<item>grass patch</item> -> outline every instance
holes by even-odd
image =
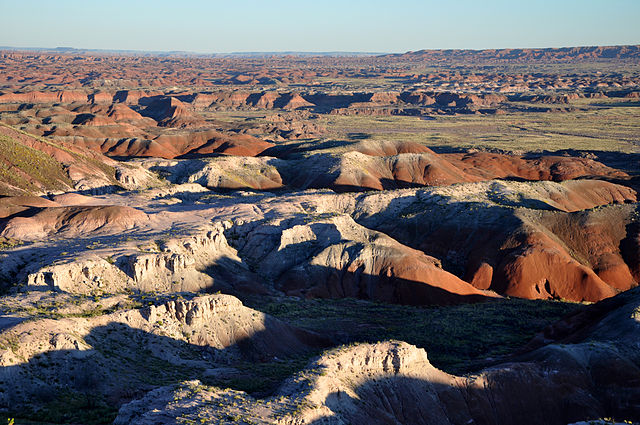
[[[71,391],[67,391],[56,394],[53,400],[36,410],[27,410],[20,412],[11,412],[9,416],[14,417],[16,425],[23,424],[85,424],[104,425],[113,423],[117,415],[118,409],[105,401],[102,396],[95,394],[88,394]]]
[[[339,342],[373,342],[390,339],[402,340],[426,349],[434,365],[450,373],[465,373],[473,369],[473,362],[509,354],[529,341],[537,332],[566,315],[584,307],[580,304],[554,301],[510,299],[492,302],[445,307],[424,308],[383,304],[351,299],[332,300],[326,299],[307,300],[283,299],[263,300],[245,300],[245,304],[298,326],[334,336]]]
[[[637,142],[640,131],[639,118],[640,110],[636,107],[618,107],[614,108],[585,105],[584,109],[572,112],[545,113],[533,112],[513,112],[502,115],[480,115],[438,116],[435,120],[427,121],[415,117],[399,116],[382,117],[370,116],[340,116],[336,115],[322,116],[317,122],[329,130],[325,137],[346,140],[349,133],[366,133],[370,135],[370,140],[400,140],[417,142],[431,147],[495,149],[518,152],[543,151],[556,151],[566,149],[591,151],[634,152],[638,150]]]
[[[246,374],[228,379],[208,379],[202,380],[206,385],[222,387],[228,387],[238,391],[244,391],[256,397],[260,397],[268,395],[275,391],[282,382],[304,368],[312,358],[320,354],[320,352],[310,352],[293,358],[287,359],[277,362],[247,362],[233,363],[233,367],[245,373]]]
[[[65,172],[61,164],[45,153],[35,149],[25,146],[6,136],[0,134],[0,181],[6,184],[28,192],[37,192],[41,189],[52,190],[59,190],[74,186]],[[13,191],[0,187],[0,194],[12,195]]]
[[[19,240],[11,238],[4,237],[0,237],[0,251],[5,250],[11,249],[22,244],[23,242]]]

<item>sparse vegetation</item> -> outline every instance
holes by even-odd
[[[333,334],[343,342],[374,342],[390,339],[405,341],[425,349],[434,365],[450,373],[465,373],[471,371],[475,362],[506,355],[513,352],[533,337],[535,333],[569,313],[585,307],[581,304],[553,301],[510,299],[501,301],[445,307],[423,308],[384,304],[352,299],[322,299],[310,300],[272,299],[268,302],[248,298],[247,305],[298,326],[324,333]]]
[[[22,241],[16,239],[3,237],[0,237],[0,251],[9,249],[13,248],[22,244]]]
[[[637,126],[632,123],[637,117],[637,107],[631,104],[625,107],[608,108],[584,104],[585,110],[568,113],[564,112],[549,114],[542,114],[538,112],[523,112],[486,116],[481,115],[439,116],[434,120],[426,121],[416,117],[329,116],[320,118],[321,124],[332,131],[326,137],[344,139],[346,134],[352,132],[365,132],[370,134],[370,140],[399,140],[416,142],[435,148],[463,149],[467,148],[496,149],[509,152],[554,151],[569,149],[585,151],[599,151],[632,152],[637,151]],[[333,148],[340,151],[345,148]]]
[[[31,409],[27,408],[21,411],[15,411],[11,413],[18,420],[17,424],[51,423],[52,424],[81,424],[104,425],[111,424],[117,415],[117,408],[108,402],[99,394],[86,394],[73,391],[61,391],[54,395],[52,400],[40,407]]]
[[[48,155],[41,151],[26,146],[4,135],[0,135],[0,183],[0,195],[13,195],[18,194],[22,191],[31,192],[39,192],[45,190],[60,190],[74,186],[60,164]]]
[[[255,396],[264,396],[269,394],[276,389],[280,383],[305,367],[311,358],[319,354],[319,352],[310,352],[302,356],[282,359],[278,361],[264,362],[250,362],[246,361],[234,364],[234,367],[242,372],[240,376],[228,379],[207,379],[203,381],[209,385],[222,386],[249,393]]]

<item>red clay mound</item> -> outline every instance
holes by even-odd
[[[557,243],[547,236],[541,233],[534,233],[529,235],[521,248],[504,259],[498,267],[497,275],[492,288],[506,295],[530,299],[559,299],[595,302],[614,295],[618,292],[595,274],[593,270],[575,260]]]
[[[473,286],[482,290],[490,289],[501,295],[546,299],[559,298],[575,301],[596,301],[637,286],[640,275],[640,226],[637,222],[636,205],[628,203],[636,200],[636,193],[625,187],[602,181],[579,180],[570,182],[526,184],[513,182],[462,186],[457,189],[453,188],[445,198],[431,204],[415,209],[415,215],[403,220],[395,219],[396,213],[369,221],[363,218],[363,224],[389,235],[402,243],[442,260],[444,268],[462,277]],[[483,201],[474,194],[477,187],[487,187],[487,201]],[[574,212],[566,212],[556,209],[553,205],[564,205],[567,210],[575,210],[577,206],[587,209]],[[509,194],[517,194],[516,201],[512,202]],[[550,193],[555,198],[555,202],[547,200]],[[517,193],[518,188],[524,186],[526,190]],[[496,195],[507,194],[504,199]]]
[[[106,113],[107,116],[117,121],[137,121],[144,120],[144,117],[127,106],[120,103],[110,105]]]
[[[88,98],[87,93],[80,91],[74,91],[64,90],[62,91],[53,91],[49,92],[33,91],[22,93],[9,93],[0,95],[0,103],[54,103],[58,102],[62,103],[81,102],[87,102]]]
[[[627,205],[569,213],[547,211],[538,217],[525,218],[524,225],[519,229],[510,228],[502,229],[506,235],[500,251],[485,244],[484,249],[478,236],[468,239],[467,243],[474,246],[475,255],[486,259],[478,267],[471,266],[475,260],[470,263],[467,274],[469,282],[481,289],[489,288],[501,294],[533,299],[539,298],[546,299],[552,298],[579,301],[597,301],[636,287],[640,268],[640,242],[637,225],[634,221],[634,207]],[[520,235],[511,239],[510,234]],[[494,233],[497,239],[504,238]]]
[[[253,106],[258,108],[269,109],[274,108],[277,101],[280,97],[280,93],[273,91],[261,93],[253,105]]]
[[[550,205],[560,210],[568,212],[573,212],[592,208],[601,205],[626,203],[637,201],[637,193],[631,188],[601,180],[572,180],[563,183],[563,187],[567,190],[561,193],[549,193]]]
[[[115,125],[116,121],[110,117],[102,115],[86,114],[78,114],[72,123],[72,124],[77,125],[98,126],[102,126]]]
[[[160,96],[164,94],[160,91],[133,90],[122,90],[115,93],[113,97],[114,102],[130,104],[137,105],[141,99],[147,97]]]
[[[350,146],[351,152],[344,153],[338,165],[327,157],[325,176],[297,177],[295,181],[313,181],[312,187],[330,187],[340,190],[378,190],[412,186],[436,186],[496,179],[507,179],[511,178],[538,181],[542,180],[561,181],[584,177],[625,178],[627,174],[589,159],[576,157],[544,156],[533,158],[524,158],[520,156],[482,152],[447,154],[437,154],[427,147],[414,142],[372,141],[364,141]],[[632,190],[602,182],[596,185],[584,184],[576,182],[572,197],[559,196],[558,200],[565,203],[557,206],[568,211],[581,209],[586,205],[601,201],[603,196],[614,202],[629,201]],[[301,168],[298,173],[304,173],[311,168],[316,173],[316,167]],[[330,175],[336,175],[335,179],[331,181]],[[589,188],[585,193],[580,192],[585,188]],[[316,157],[315,162],[320,163]]]
[[[156,157],[169,159],[184,156],[203,156],[217,154],[243,156],[255,156],[272,146],[273,144],[251,136],[233,133],[227,134],[212,130],[175,134],[163,134],[152,140],[129,139],[121,140],[110,140],[93,148],[98,148],[107,155],[130,157]]]
[[[88,150],[76,145],[57,141],[55,143],[20,132],[9,127],[0,126],[0,134],[4,141],[0,150],[0,162],[4,162],[7,167],[13,170],[11,174],[4,176],[1,183],[12,186],[0,191],[5,194],[59,192],[74,189],[86,189],[116,185],[114,165],[114,161],[96,152]]]
[[[83,207],[77,206],[75,207],[47,207],[25,217],[17,216],[12,217],[5,223],[0,235],[5,237],[23,240],[35,240],[53,234],[62,235],[66,237],[75,237],[98,231],[102,233],[110,233],[129,229],[148,221],[148,216],[143,212],[130,207],[122,206],[105,206]]]
[[[412,142],[396,141],[370,142],[361,142],[351,146],[352,149],[369,156],[392,156],[404,153],[426,153],[435,155],[435,153],[429,148],[418,143]]]
[[[138,130],[125,124],[131,124],[141,127],[154,127],[158,123],[153,119],[148,117],[144,117],[124,104],[120,103],[115,103],[110,105],[94,104],[82,105],[73,110],[77,114],[72,124],[99,126],[114,125],[120,125],[119,130],[123,133],[116,133],[114,137],[119,137],[129,134],[131,129]],[[79,134],[77,130],[73,131],[69,131],[67,135],[71,136]],[[63,135],[58,132],[53,132],[57,135]],[[139,133],[139,131],[134,131],[134,133]]]
[[[207,108],[209,107],[218,100],[218,95],[211,93],[197,93],[194,97],[191,103],[194,108],[199,109]]]
[[[291,93],[287,95],[283,95],[282,103],[283,101],[282,109],[286,109],[289,110],[301,108],[315,106],[303,98],[300,94],[296,93]]]
[[[399,101],[400,93],[396,92],[377,92],[373,93],[372,92],[369,102],[385,105],[390,104],[394,104]]]
[[[216,97],[212,100],[216,107],[227,107],[234,108],[246,106],[250,93],[243,91],[234,91],[232,92],[219,92],[212,94]]]
[[[255,156],[272,146],[273,144],[248,135],[238,134],[226,134],[213,131],[206,131],[206,132],[187,135],[186,139],[180,136],[162,135],[153,141],[160,144],[171,143],[183,147],[172,157],[190,155],[195,156],[204,155],[219,154],[241,156]]]
[[[186,155],[208,155],[213,153],[238,156],[256,156],[273,145],[273,144],[256,138],[252,136],[239,134],[234,136],[224,135],[200,147],[185,154]]]
[[[113,102],[114,98],[114,94],[111,92],[104,92],[100,91],[102,92],[96,92],[92,94],[91,93],[88,97],[89,102],[95,104],[110,104]]]
[[[438,155],[424,154],[419,155],[409,154],[402,154],[387,158],[386,163],[388,164],[393,176],[393,180],[401,185],[405,184],[410,185],[436,186],[441,185],[448,185],[457,183],[478,181],[478,178],[466,173],[448,162],[447,160]]]
[[[627,290],[637,285],[632,270],[637,270],[640,258],[636,255],[640,246],[634,236],[635,223],[632,212],[626,207],[610,208],[606,210],[587,211],[566,215],[550,215],[542,221],[543,225],[566,245],[568,251],[585,264],[589,265],[598,276],[606,283],[618,290]]]
[[[72,206],[91,205],[95,205],[101,202],[91,197],[75,193],[66,193],[64,194],[56,195],[52,197],[52,201],[60,206]]]
[[[10,197],[0,197],[0,219],[7,218],[20,213],[34,207],[41,208],[61,206],[59,204],[38,196],[14,196]]]
[[[45,198],[37,196],[32,196],[27,195],[23,196],[0,197],[0,207],[15,206],[30,207],[43,208],[60,206],[57,202],[49,200]]]
[[[627,177],[625,173],[611,168],[590,159],[574,157],[546,156],[528,159],[517,156],[484,152],[476,152],[460,154],[442,154],[443,157],[468,174],[480,177],[484,180],[499,178],[520,178],[528,180],[547,180],[560,181],[589,176],[619,177]]]
[[[100,117],[95,121],[91,116],[84,125],[77,125],[72,128],[68,127],[56,127],[46,133],[47,136],[54,136],[68,141],[73,140],[73,144],[90,149],[97,144],[101,144],[105,142],[109,139],[140,138],[144,138],[148,137],[148,133],[135,125],[124,122],[116,122],[107,117]],[[150,121],[152,126],[156,126],[156,122],[150,118],[144,118]]]
[[[294,186],[303,187],[331,188],[337,191],[381,190],[417,186],[424,186],[447,185],[464,182],[472,182],[481,180],[480,178],[466,173],[453,165],[441,156],[432,153],[412,154],[402,154],[386,157],[370,156],[355,151],[346,153],[337,159],[331,156],[317,155],[309,159],[309,163],[297,168],[292,172],[296,174],[287,181]]]
[[[343,269],[304,267],[303,269],[297,268],[285,274],[282,279],[284,292],[288,295],[327,298],[362,298],[384,302],[411,305],[444,305],[483,301],[496,296],[493,294],[479,290],[439,267],[434,259],[407,247],[391,247],[387,248],[377,248],[372,252],[361,255]]]
[[[596,210],[567,213],[546,211],[540,218],[526,219],[520,230],[506,225],[501,234],[494,230],[491,242],[483,240],[482,234],[466,238],[466,242],[474,251],[467,267],[467,280],[478,289],[491,289],[501,294],[532,299],[563,299],[575,301],[597,301],[638,286],[640,265],[640,240],[638,236],[637,225],[633,224],[633,208],[625,205]],[[474,229],[468,229],[468,233],[473,235]],[[513,234],[520,235],[512,238]]]

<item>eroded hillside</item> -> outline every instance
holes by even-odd
[[[618,48],[459,52],[444,60],[441,53],[425,51],[396,56],[339,58],[234,58],[60,55],[3,52],[0,91],[0,411],[20,423],[166,424],[181,423],[367,424],[570,423],[601,418],[640,421],[639,301],[640,263],[638,80],[637,46]],[[579,72],[567,74],[562,62],[578,62]],[[61,72],[73,61],[75,72]]]

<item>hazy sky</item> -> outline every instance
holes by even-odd
[[[229,0],[225,1],[185,0],[180,1],[150,0],[0,0],[0,45],[20,47],[64,47],[169,51],[178,50],[197,52],[272,51],[347,51],[400,52],[430,48],[460,48],[549,47],[594,45],[640,44],[640,0],[396,0],[295,0]]]

